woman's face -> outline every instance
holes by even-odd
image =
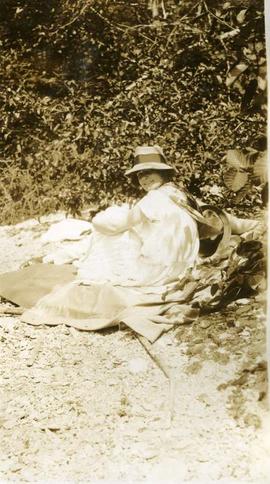
[[[159,188],[164,182],[164,179],[162,175],[159,171],[153,170],[147,170],[139,172],[138,173],[137,175],[140,186],[146,191],[147,191]]]

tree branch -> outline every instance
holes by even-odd
[[[206,3],[207,2],[204,2],[205,10],[206,8],[207,12],[221,23],[225,25],[231,29],[232,30],[233,28],[234,27],[216,15],[210,10],[209,9]]]

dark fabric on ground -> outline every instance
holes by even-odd
[[[40,298],[51,292],[54,287],[68,283],[75,279],[76,273],[74,266],[66,264],[62,265],[42,264],[35,264],[17,271],[0,274],[0,295],[4,298],[24,308],[30,308],[34,306]]]

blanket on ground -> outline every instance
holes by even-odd
[[[13,272],[0,275],[0,293],[2,297],[25,308],[21,318],[23,322],[36,325],[45,324],[51,325],[64,324],[83,330],[99,330],[124,323],[135,331],[144,336],[150,341],[156,340],[162,332],[170,329],[172,324],[180,324],[195,318],[199,312],[183,303],[194,288],[194,284],[190,284],[180,291],[177,287],[177,281],[161,287],[122,287],[108,283],[76,284],[76,271],[72,265],[34,264],[26,268]]]
[[[117,325],[122,322],[152,342],[174,325],[193,321],[203,310],[208,312],[221,309],[235,299],[251,296],[266,288],[266,275],[265,252],[261,241],[255,240],[250,236],[247,241],[244,237],[232,238],[231,244],[222,253],[204,259],[182,279],[161,288],[141,288],[140,292],[133,288],[123,291],[121,287],[113,286],[109,283],[95,286],[81,285],[73,285],[76,278],[76,271],[72,265],[35,264],[19,271],[0,275],[0,294],[6,299],[26,308],[22,316],[22,321],[37,325],[42,324],[54,325],[65,324],[83,330],[96,330]],[[47,303],[45,311],[36,307],[38,301],[49,296],[52,307],[51,318]],[[89,297],[94,299],[96,318],[92,312],[91,324],[87,316],[89,309]],[[67,312],[65,317],[61,308],[61,297]],[[102,309],[103,318],[97,317]],[[57,317],[55,305],[60,309]],[[55,304],[51,298],[54,293]],[[30,310],[35,306],[35,311]]]

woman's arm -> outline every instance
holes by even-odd
[[[101,212],[94,217],[92,221],[93,226],[95,230],[105,235],[114,235],[118,233],[121,233],[130,229],[134,226],[142,222],[144,217],[139,207],[136,206],[131,209],[127,209],[123,207],[112,207],[106,210]]]

